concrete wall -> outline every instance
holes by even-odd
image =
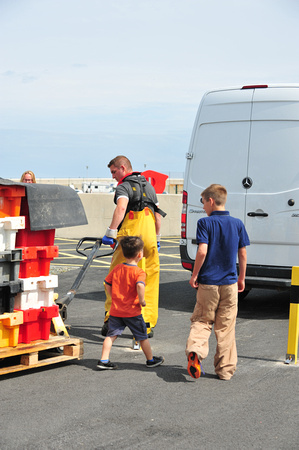
[[[87,182],[93,182],[103,183],[109,185],[115,181],[111,178],[36,178],[36,182],[42,184],[57,184],[67,186],[73,185],[76,188],[80,190],[82,189],[82,183]],[[166,181],[165,191],[169,194],[182,194],[184,181],[183,178],[168,178]],[[19,182],[19,179],[11,179],[14,181]]]
[[[98,193],[100,194],[79,194],[81,200],[88,220],[88,225],[74,227],[60,228],[56,230],[56,237],[65,238],[72,238],[79,239],[83,237],[102,237],[110,224],[114,209],[115,206],[113,202],[114,194]],[[162,236],[180,236],[182,202],[182,196],[179,194],[173,194],[165,195],[165,194],[158,195],[159,207],[168,214],[162,221],[161,232]]]

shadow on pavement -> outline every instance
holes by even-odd
[[[137,363],[127,363],[114,361],[118,367],[113,373],[124,371],[141,372],[155,372],[157,376],[163,380],[168,383],[186,383],[198,381],[189,376],[188,372],[186,367],[175,365],[167,365],[167,363],[155,368],[151,369],[147,368],[143,362],[143,364]],[[105,371],[97,369],[97,359],[84,359],[76,363],[96,372],[99,372],[99,377],[101,374],[110,371]],[[216,374],[205,373],[205,374],[201,376],[201,379],[218,379]]]
[[[244,299],[239,301],[238,308],[238,317],[245,319],[267,320],[272,319],[288,319],[289,315],[289,308],[290,300],[288,291],[279,292],[274,290],[253,290]]]
[[[127,363],[114,361],[118,367],[113,373],[124,371],[141,372],[155,372],[158,377],[169,383],[177,383],[175,382],[184,383],[189,382],[189,376],[186,368],[181,366],[177,366],[164,364],[158,367],[150,369],[146,367],[144,363]],[[98,360],[94,359],[84,359],[79,362],[80,365],[97,372],[99,372],[99,375],[108,371],[99,370],[96,366]]]
[[[263,320],[272,319],[288,319],[289,315],[289,293],[286,291],[279,292],[275,290],[253,289],[244,299],[239,301],[238,308],[238,316],[239,318]],[[196,300],[196,291],[189,285],[188,281],[178,281],[160,285],[160,296],[159,307],[171,310],[188,312],[192,313]]]

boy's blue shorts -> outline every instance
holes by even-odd
[[[124,330],[126,326],[130,329],[135,339],[138,341],[144,340],[148,338],[146,325],[142,315],[140,315],[133,317],[128,317],[122,318],[120,317],[110,316],[108,322],[108,331],[107,336],[120,336]]]

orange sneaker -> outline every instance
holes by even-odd
[[[200,377],[202,372],[201,365],[201,364],[196,353],[194,352],[190,352],[188,356],[188,365],[187,369],[190,376],[196,379]]]

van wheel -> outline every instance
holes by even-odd
[[[241,301],[247,296],[250,291],[250,289],[246,290],[242,291],[244,292],[239,292],[238,295],[238,300]]]

